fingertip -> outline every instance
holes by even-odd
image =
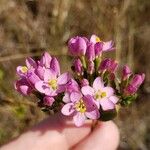
[[[97,126],[96,127],[93,131],[85,140],[80,143],[79,144],[79,145],[74,148],[76,149],[89,150],[93,149],[94,150],[100,150],[98,149],[107,150],[111,150],[109,149],[113,150],[117,149],[119,142],[119,131],[117,127],[112,121],[107,121],[109,122],[98,122]]]

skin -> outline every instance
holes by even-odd
[[[117,127],[112,121],[104,122],[98,122],[92,132],[91,133],[91,129],[92,121],[88,120],[83,126],[79,128],[75,126],[70,117],[69,119],[65,117],[60,114],[56,114],[55,116],[52,116],[45,120],[40,123],[31,129],[9,143],[0,148],[2,149],[0,150],[52,150],[50,149],[57,150],[109,150],[113,150],[117,149],[119,142],[119,132]]]

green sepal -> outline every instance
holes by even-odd
[[[128,106],[133,103],[133,100],[134,102],[137,97],[137,94],[133,94],[135,95],[130,95],[122,98],[121,103],[122,106]]]

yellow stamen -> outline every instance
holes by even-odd
[[[86,111],[86,107],[82,99],[80,101],[79,99],[79,103],[78,101],[75,105],[76,110],[82,113],[84,113]]]
[[[50,87],[52,87],[53,90],[56,90],[57,88],[57,80],[55,79],[53,79],[48,82],[48,83]]]
[[[25,73],[29,70],[28,69],[26,66],[23,66],[21,69],[22,72]]]
[[[95,99],[98,100],[99,100],[107,96],[106,92],[104,92],[98,91],[95,95]]]
[[[100,38],[98,37],[96,37],[96,42],[101,42]]]

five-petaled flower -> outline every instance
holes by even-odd
[[[82,93],[78,92],[72,92],[69,98],[70,100],[71,101],[67,101],[69,102],[63,106],[61,110],[62,114],[66,115],[67,116],[73,116],[73,119],[76,126],[80,126],[84,124],[84,123],[87,118],[92,119],[98,119],[100,115],[99,112],[99,111],[95,103],[94,102],[93,97],[89,95],[83,96]]]
[[[103,110],[110,110],[115,108],[115,104],[117,103],[119,99],[114,94],[114,89],[111,87],[105,86],[107,87],[105,87],[103,82],[101,78],[99,77],[98,77],[94,80],[93,85],[93,87],[87,86],[82,87],[82,89],[81,90],[84,95],[90,95],[94,97],[95,101],[95,102],[97,105],[99,109],[100,107],[101,106]]]

